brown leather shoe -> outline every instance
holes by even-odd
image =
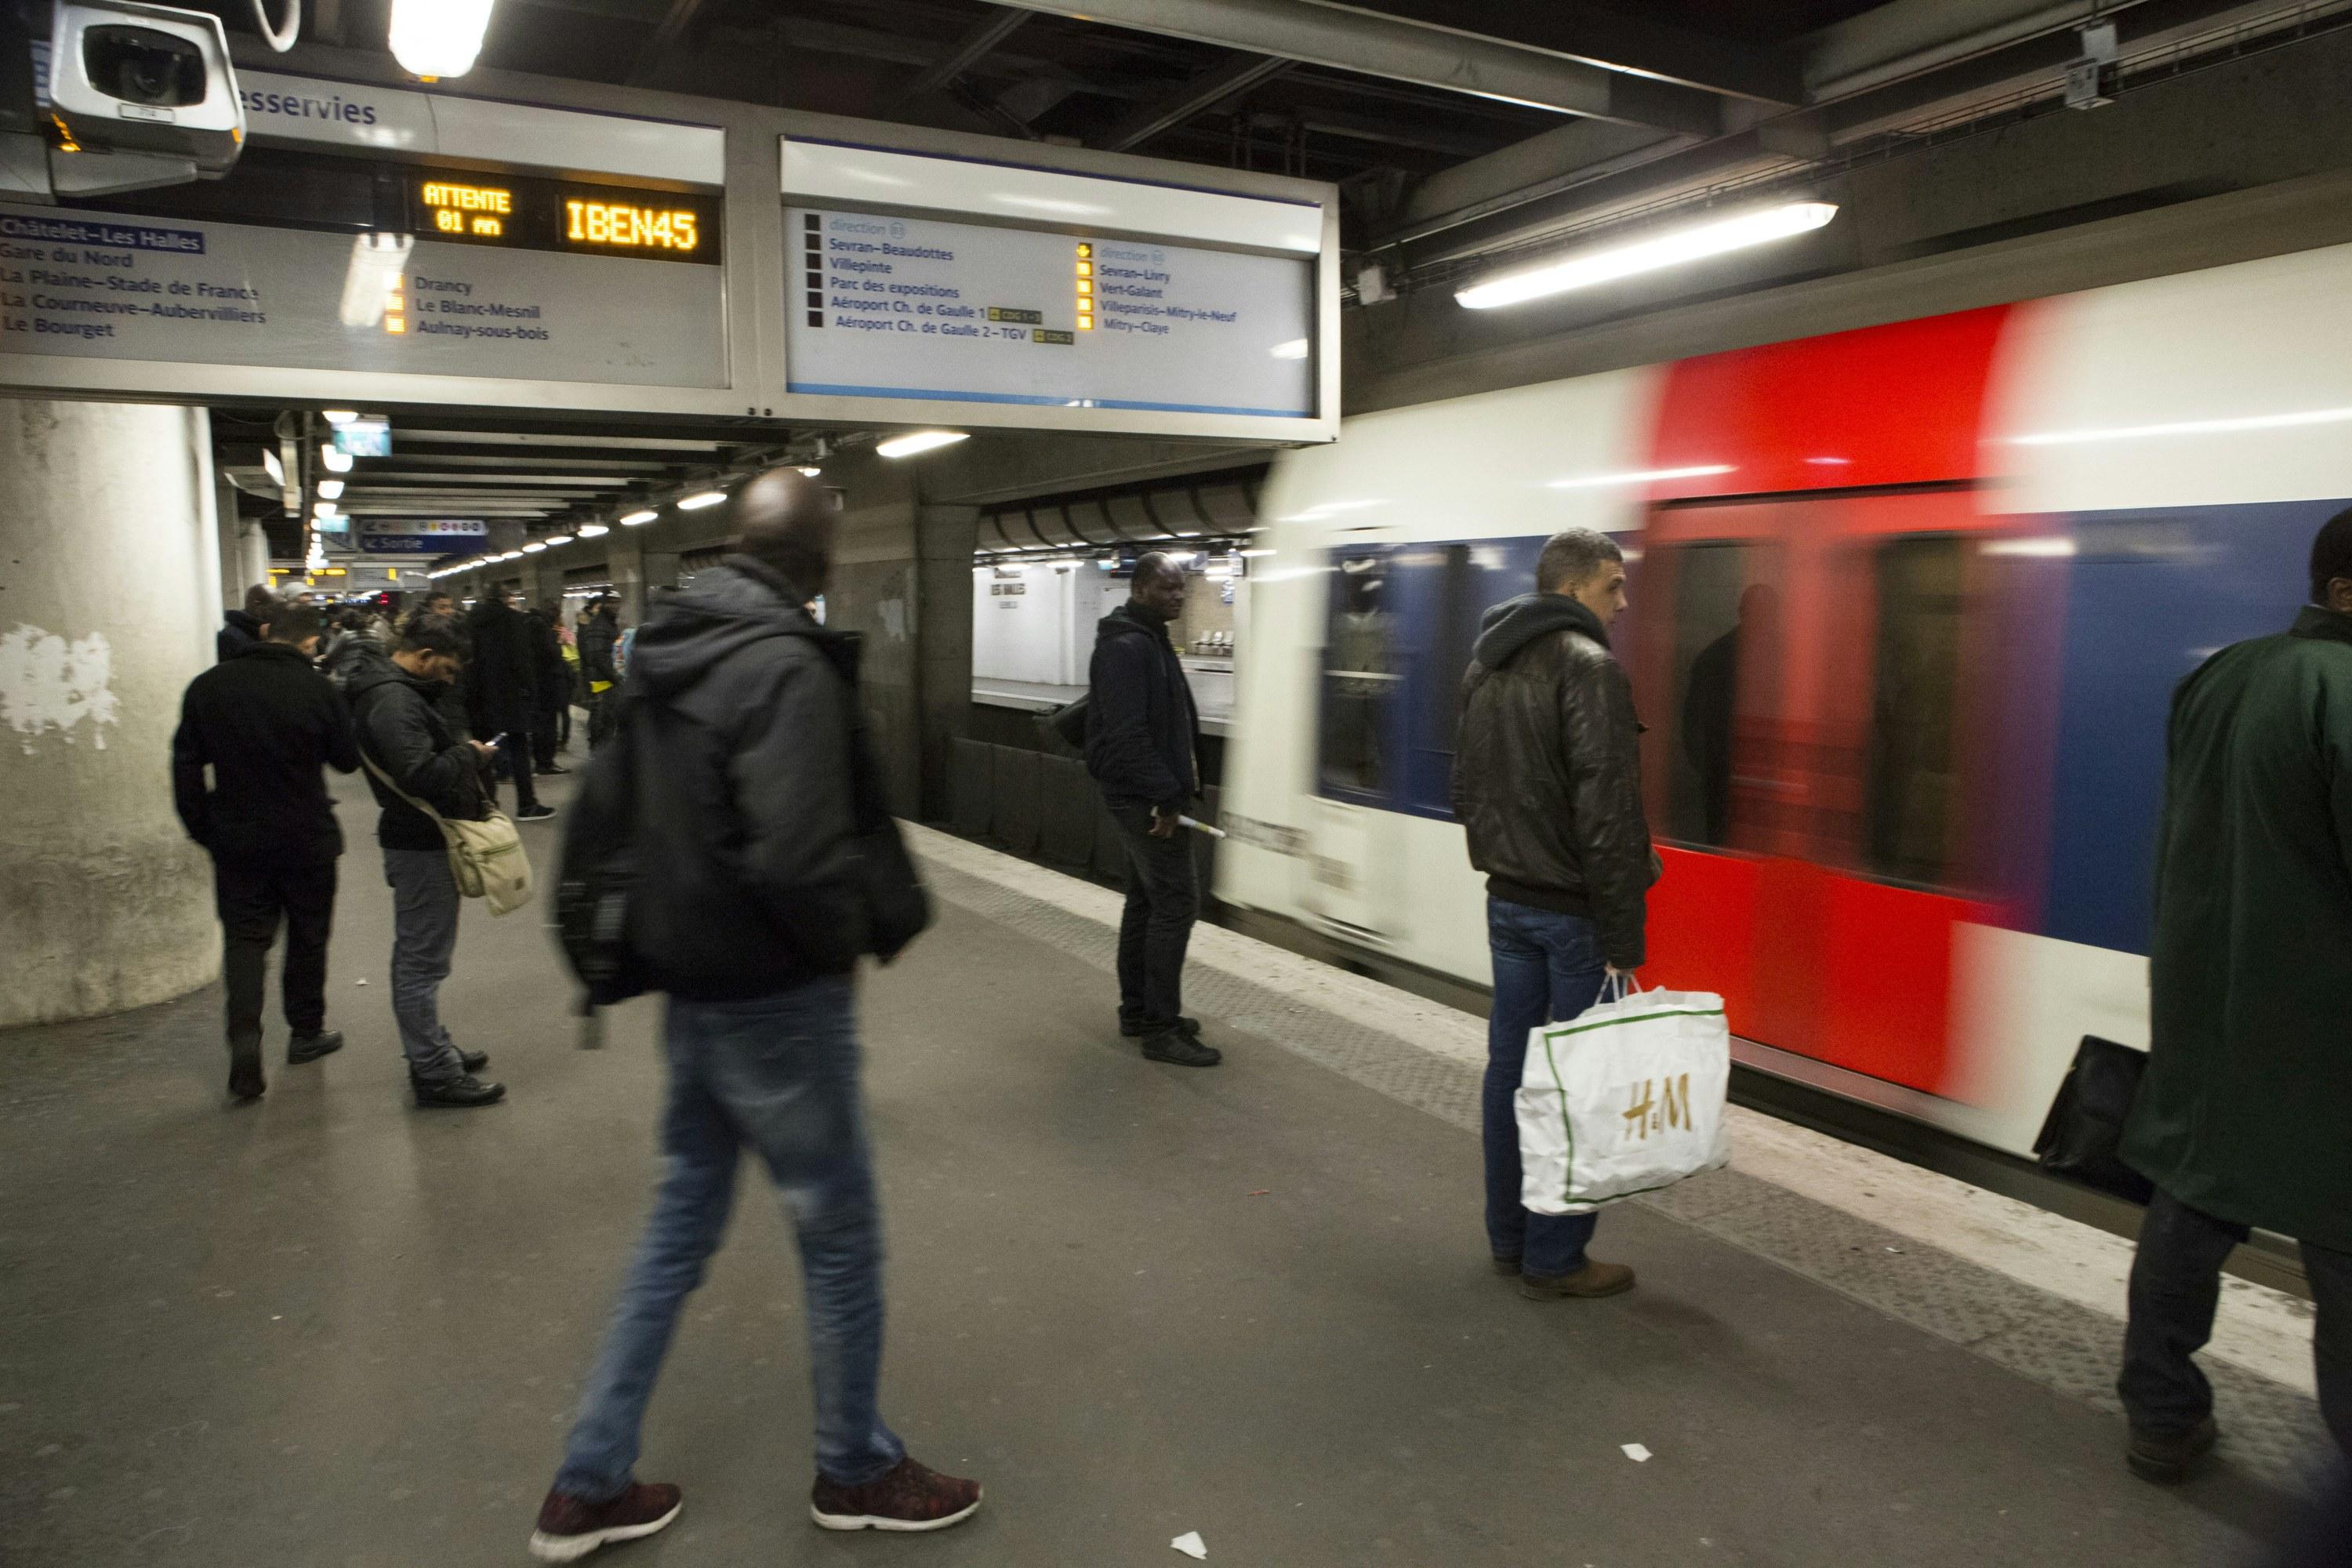
[[[675,1521],[682,1508],[682,1490],[674,1485],[634,1483],[616,1497],[601,1504],[551,1489],[543,1503],[537,1527],[528,1544],[532,1555],[544,1562],[568,1563],[584,1556],[604,1545],[641,1538],[659,1531]]]
[[[1582,1269],[1563,1276],[1547,1277],[1521,1274],[1519,1294],[1530,1300],[1593,1299],[1616,1295],[1631,1289],[1635,1282],[1634,1271],[1629,1266],[1589,1260]]]
[[[946,1529],[971,1516],[981,1505],[982,1489],[979,1482],[940,1475],[908,1457],[888,1473],[859,1487],[845,1487],[818,1477],[813,1490],[812,1513],[815,1523],[827,1530],[846,1531],[870,1529],[906,1533]]]

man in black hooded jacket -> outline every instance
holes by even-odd
[[[1610,650],[1607,626],[1626,606],[1622,552],[1610,538],[1578,528],[1552,536],[1538,558],[1537,590],[1489,611],[1464,679],[1452,801],[1475,868],[1487,873],[1489,943],[1495,980],[1483,1106],[1488,1236],[1496,1272],[1518,1279],[1521,1294],[1538,1300],[1610,1296],[1633,1287],[1632,1269],[1586,1258],[1595,1216],[1533,1215],[1523,1206],[1516,1100],[1529,1032],[1545,1022],[1571,1019],[1594,1003],[1608,978],[1628,975],[1644,961],[1645,892],[1656,876],[1640,785],[1636,722],[1629,680]]]
[[[255,584],[247,590],[242,608],[226,611],[222,627],[216,632],[215,643],[216,663],[223,663],[263,641],[268,622],[281,601],[267,584]]]
[[[1164,553],[1151,552],[1136,562],[1129,601],[1101,618],[1090,667],[1086,763],[1121,832],[1130,864],[1118,951],[1120,1032],[1141,1039],[1144,1057],[1178,1065],[1213,1067],[1223,1055],[1199,1039],[1200,1025],[1181,1013],[1181,974],[1197,908],[1196,873],[1179,819],[1199,789],[1197,711],[1167,627],[1182,614],[1186,587],[1183,571]]]
[[[662,1033],[668,1068],[662,1185],[530,1545],[541,1560],[569,1562],[607,1542],[649,1535],[672,1522],[683,1503],[678,1487],[634,1480],[643,1417],[680,1310],[723,1237],[743,1154],[758,1157],[787,1200],[805,1275],[816,1426],[812,1515],[824,1529],[922,1531],[956,1524],[980,1507],[979,1484],[934,1473],[909,1457],[877,1410],[882,1317],[880,1223],[863,1109],[853,973],[861,954],[890,958],[922,928],[927,908],[880,792],[857,704],[854,640],[819,627],[806,606],[824,590],[836,525],[829,494],[793,468],[756,478],[732,497],[735,552],[661,603],[637,634],[610,742],[592,761],[569,821],[563,878],[576,880],[593,846],[626,842],[635,876],[628,885],[625,938],[641,981],[669,994]]]

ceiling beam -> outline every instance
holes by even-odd
[[[1304,0],[1000,0],[1022,9],[1213,44],[1228,48],[1594,118],[1645,124],[1686,134],[1716,135],[1724,128],[1720,99],[1665,81],[1633,77],[1486,37],[1462,34]]]
[[[1294,62],[1285,58],[1244,54],[1190,79],[1162,100],[1139,106],[1094,143],[1099,149],[1115,152],[1129,150],[1288,69]]]
[[[898,100],[902,103],[925,97],[954,81],[1001,45],[1027,20],[1028,13],[1013,8],[992,12],[973,27],[944,56],[904,89]]]
[[[1624,12],[1603,10],[1583,3],[1526,4],[1523,0],[1309,0],[1332,10],[1407,22],[1450,33],[1489,38],[1612,70],[1769,104],[1793,106],[1802,101],[1802,76],[1795,51],[1751,45]]]
[[[1375,243],[1403,243],[1527,204],[1692,145],[1693,138],[1659,134],[1647,129],[1576,121],[1430,176],[1414,188],[1396,225]]]
[[[2095,18],[2107,19],[2142,0],[1894,0],[1824,28],[1801,41],[1806,103],[1833,101],[2053,32],[2064,31]]]

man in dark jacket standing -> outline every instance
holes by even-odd
[[[560,774],[569,772],[555,762],[559,737],[559,718],[569,702],[570,674],[557,626],[558,606],[532,606],[525,615],[530,628],[534,660],[533,706],[530,744],[534,772],[542,774]]]
[[[320,637],[320,614],[308,606],[274,608],[267,637],[195,678],[187,689],[173,746],[174,801],[187,832],[214,859],[217,911],[224,930],[230,1095],[240,1100],[257,1099],[266,1089],[260,1054],[267,954],[283,918],[288,937],[281,985],[290,1065],[312,1061],[341,1047],[342,1035],[324,1028],[324,981],[341,837],[321,774],[323,765],[349,773],[360,764],[343,701],[310,662]]]
[[[2310,560],[2311,600],[2287,633],[2235,644],[2212,656],[2177,689],[2168,726],[2166,805],[2158,845],[2151,982],[2152,1051],[2121,1148],[2126,1160],[2155,1183],[2131,1277],[2124,1365],[2118,1386],[2131,1426],[2126,1457],[2134,1471],[2160,1482],[2179,1479],[2215,1439],[2210,1388],[2190,1358],[2210,1337],[2223,1260],[2254,1226],[2299,1238],[2315,1308],[2315,1348],[2320,1410],[2338,1444],[2352,1458],[2352,510],[2320,530]]]
[[[618,708],[617,674],[614,653],[619,636],[615,602],[610,595],[594,599],[577,626],[577,647],[581,661],[582,675],[588,690],[589,739],[592,751],[601,747],[611,735]]]
[[[1119,1025],[1122,1036],[1140,1038],[1145,1058],[1184,1066],[1213,1067],[1223,1055],[1200,1040],[1198,1022],[1181,1015],[1181,972],[1198,903],[1194,860],[1178,820],[1199,790],[1197,712],[1167,627],[1182,614],[1186,587],[1183,571],[1163,553],[1152,552],[1137,561],[1128,602],[1101,619],[1091,660],[1086,745],[1086,763],[1123,836],[1130,868],[1118,944]]]
[[[805,1281],[816,1426],[813,1518],[827,1530],[929,1531],[958,1523],[980,1507],[978,1484],[933,1473],[908,1456],[877,1408],[883,1325],[879,1219],[861,1096],[852,974],[860,954],[895,955],[928,918],[865,743],[856,686],[854,641],[819,627],[805,607],[825,586],[836,521],[827,492],[788,468],[760,476],[733,496],[734,552],[661,605],[637,637],[619,733],[591,764],[569,826],[564,877],[594,843],[628,842],[637,875],[627,891],[626,943],[641,981],[669,994],[663,1036],[669,1069],[663,1184],[530,1546],[542,1560],[562,1561],[666,1528],[682,1507],[677,1487],[634,1481],[643,1415],[683,1303],[722,1239],[744,1152],[760,1158],[784,1195],[795,1226]]]
[[[389,658],[371,650],[353,675],[348,692],[372,788],[381,808],[377,835],[394,901],[394,938],[391,965],[392,1003],[416,1103],[421,1107],[471,1108],[496,1103],[504,1094],[503,1085],[477,1079],[488,1056],[457,1048],[438,1018],[436,991],[450,971],[462,904],[439,826],[412,802],[421,801],[446,818],[478,821],[488,811],[489,746],[455,734],[436,705],[436,692],[461,673],[471,645],[455,616],[418,614],[407,621]]]
[[[539,820],[554,816],[554,809],[537,801],[533,781],[531,734],[536,721],[539,658],[530,620],[514,605],[515,590],[504,584],[493,584],[476,605],[467,623],[474,651],[465,677],[471,727],[475,739],[499,742],[499,761],[515,781],[517,821]]]
[[[227,610],[215,639],[216,663],[224,663],[263,640],[265,627],[280,603],[276,594],[266,584],[256,584],[247,589],[243,608]]]
[[[1632,1268],[1587,1258],[1595,1215],[1538,1215],[1525,1209],[1515,1103],[1529,1031],[1547,1022],[1570,1019],[1592,1005],[1609,977],[1628,975],[1644,961],[1645,896],[1655,868],[1641,794],[1635,719],[1629,680],[1609,649],[1608,626],[1626,607],[1622,552],[1607,535],[1579,528],[1552,536],[1538,558],[1537,592],[1499,605],[1486,616],[1464,683],[1452,801],[1475,868],[1487,873],[1489,943],[1495,981],[1482,1107],[1488,1237],[1496,1272],[1519,1279],[1520,1294],[1538,1300],[1612,1296],[1633,1287]]]

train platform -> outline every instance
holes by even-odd
[[[1734,1168],[1608,1212],[1595,1250],[1640,1270],[1639,1289],[1604,1302],[1529,1303],[1489,1273],[1477,1214],[1480,1021],[1222,930],[1200,931],[1187,996],[1227,1060],[1207,1073],[1147,1063],[1115,1034],[1112,891],[915,828],[940,919],[901,962],[866,979],[862,1023],[890,1251],[885,1410],[921,1458],[985,1481],[988,1505],[970,1525],[923,1542],[822,1535],[806,1520],[810,1438],[798,1269],[772,1198],[748,1202],[686,1319],[652,1409],[641,1475],[685,1487],[680,1523],[599,1563],[1158,1564],[1196,1531],[1213,1563],[1346,1568],[1375,1564],[2207,1564],[2242,1561],[2281,1514],[2320,1445],[2300,1304],[2233,1279],[2210,1366],[2226,1436],[2213,1468],[2170,1491],[2127,1475],[2112,1385],[2126,1243],[1798,1129],[1739,1112]],[[457,1565],[517,1563],[654,1184],[657,1001],[615,1009],[602,1050],[578,1048],[564,977],[539,917],[467,914],[444,1016],[511,1092],[491,1110],[423,1113],[409,1107],[384,989],[391,913],[357,784],[338,785],[348,837],[329,987],[341,1055],[288,1068],[275,1016],[267,1100],[227,1108],[216,989],[139,1012],[15,1034],[0,1107],[0,1561],[21,1564]]]

